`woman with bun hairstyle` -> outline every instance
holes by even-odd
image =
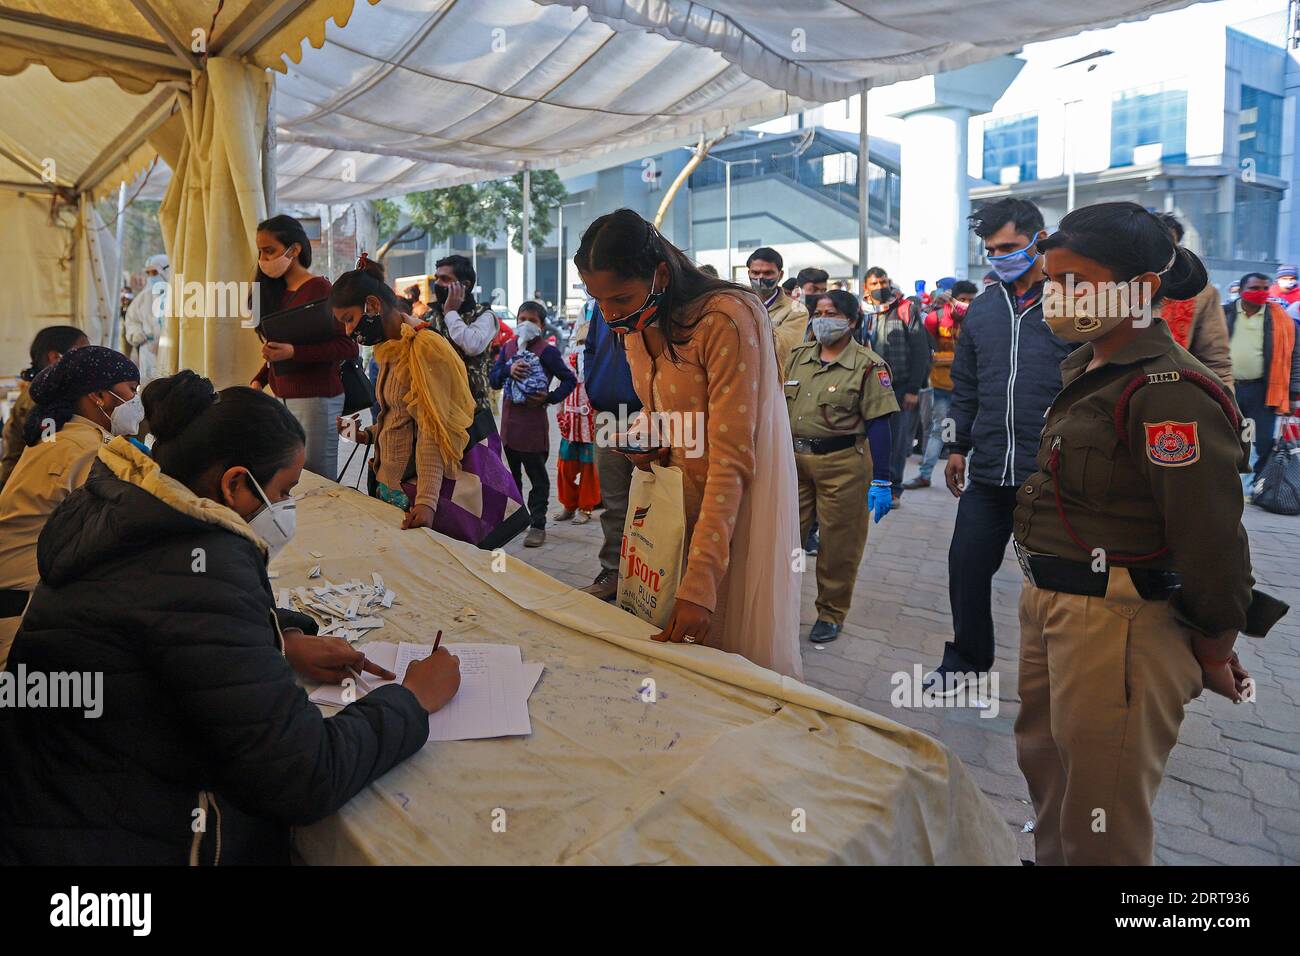
[[[34,404],[30,396],[30,383],[41,370],[57,361],[65,352],[90,344],[83,331],[73,326],[49,326],[38,331],[30,346],[31,365],[20,374],[19,395],[11,407],[9,418],[4,422],[3,435],[4,450],[0,462],[0,490],[3,488],[26,446],[22,436],[26,420]]]
[[[1039,864],[1151,864],[1154,848],[1152,805],[1188,702],[1206,688],[1240,703],[1252,690],[1233,647],[1239,632],[1261,637],[1286,610],[1285,605],[1254,590],[1238,472],[1244,461],[1238,408],[1218,377],[1176,342],[1155,309],[1163,297],[1191,299],[1206,285],[1206,271],[1196,256],[1176,244],[1162,222],[1136,203],[1112,202],[1080,208],[1064,217],[1057,232],[1036,244],[1045,257],[1044,322],[1062,340],[1085,343],[1061,363],[1063,386],[1046,415],[1035,472],[1019,490],[1014,519],[1015,546],[1026,578],[1020,602],[1019,714],[1015,724],[1018,758],[1034,804],[1036,859]]]
[[[373,355],[379,367],[376,394],[380,410],[374,424],[359,430],[351,419],[337,419],[338,434],[376,449],[370,463],[375,475],[377,496],[403,510],[402,528],[432,528],[444,476],[457,477],[476,409],[464,364],[449,341],[410,317],[385,279],[383,266],[362,254],[356,269],[340,276],[333,287],[330,300],[336,317],[360,344],[374,347]]]
[[[409,667],[403,685],[382,685],[331,718],[324,718],[295,679],[289,641],[277,624],[266,559],[293,534],[295,513],[291,493],[304,467],[303,429],[279,401],[242,385],[217,392],[207,380],[187,371],[148,384],[143,400],[155,441],[152,458],[121,437],[103,447],[86,483],[51,516],[38,546],[40,578],[10,659],[10,671],[95,673],[103,683],[84,709],[0,707],[0,863],[81,864],[288,864],[290,829],[333,813],[370,782],[421,748],[428,736],[428,715],[451,699],[459,684],[458,661],[443,651]],[[355,653],[337,664],[364,666]]]
[[[306,469],[331,480],[336,478],[338,442],[334,421],[342,413],[345,395],[339,364],[360,354],[357,345],[339,329],[336,336],[319,343],[287,343],[267,341],[261,346],[264,363],[250,384],[257,388],[270,387],[272,394],[281,399],[301,424],[307,436]],[[255,275],[262,317],[328,298],[332,288],[328,278],[311,274],[312,249],[303,226],[294,217],[280,214],[258,224],[256,237],[259,264]]]
[[[28,392],[34,404],[26,419],[22,436],[26,449],[0,495],[0,668],[3,664],[31,593],[38,580],[37,541],[52,512],[85,481],[100,448],[110,435],[135,436],[144,414],[137,391],[140,373],[134,363],[122,354],[106,347],[88,345],[67,351],[57,362],[44,368],[34,379]]]
[[[608,326],[624,341],[635,389],[651,419],[682,424],[661,435],[672,447],[629,458],[646,470],[655,462],[681,468],[683,476],[686,562],[668,622],[655,640],[704,644],[737,654],[779,673],[797,678],[802,675],[798,635],[800,575],[791,569],[799,548],[797,482],[790,424],[782,392],[771,323],[760,299],[750,290],[705,274],[648,222],[628,208],[596,218],[583,235],[574,261],[589,294],[595,298]]]

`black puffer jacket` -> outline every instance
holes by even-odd
[[[196,846],[199,863],[228,863],[287,863],[289,826],[314,821],[337,810],[364,786],[419,749],[428,737],[427,715],[412,692],[400,686],[382,687],[328,720],[310,703],[282,654],[262,545],[239,517],[160,475],[155,464],[120,438],[105,448],[85,485],[53,513],[38,542],[41,578],[8,661],[8,672],[103,672],[102,716],[87,719],[81,710],[0,708],[0,862],[54,864],[185,864]]]
[[[1078,345],[1058,339],[1043,322],[1041,297],[1017,314],[1011,286],[996,282],[978,295],[968,308],[957,343],[951,374],[953,386],[950,414],[954,425],[954,440],[945,448],[945,454],[968,454],[967,473],[970,479],[988,485],[1016,487],[1037,471],[1036,461],[1045,413],[1062,387],[1060,364]]]

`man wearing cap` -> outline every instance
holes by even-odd
[[[1276,299],[1286,308],[1300,301],[1300,284],[1297,279],[1298,273],[1297,265],[1291,264],[1283,264],[1278,267],[1275,274],[1275,281],[1269,289],[1270,297]]]

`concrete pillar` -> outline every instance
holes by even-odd
[[[929,289],[942,276],[966,277],[969,235],[966,218],[970,210],[967,173],[968,124],[971,116],[990,111],[1024,66],[1022,59],[1006,56],[961,69],[895,85],[889,89],[888,113],[904,120],[904,132],[900,146],[900,270],[892,278],[909,295],[916,280],[924,278]]]
[[[900,270],[894,278],[906,294],[911,294],[915,280],[924,279],[931,290],[936,280],[945,276],[966,277],[968,234],[966,222],[970,207],[967,185],[967,130],[971,111],[963,107],[951,106],[916,111],[906,116],[900,150],[901,175],[900,216]]]

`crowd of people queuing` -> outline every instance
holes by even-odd
[[[444,651],[409,667],[404,685],[384,687],[326,720],[308,702],[296,678],[338,682],[357,668],[387,675],[340,639],[316,637],[312,620],[276,607],[265,564],[294,533],[293,490],[304,470],[335,479],[340,437],[367,449],[366,491],[399,510],[401,528],[432,528],[486,547],[523,533],[525,547],[544,545],[548,519],[585,524],[598,511],[602,537],[591,595],[614,597],[633,470],[659,464],[682,471],[685,566],[668,621],[653,639],[710,645],[798,679],[800,577],[791,556],[816,557],[815,644],[836,641],[846,623],[870,528],[931,483],[936,466],[958,504],[948,561],[953,637],[926,679],[929,692],[950,697],[994,667],[991,583],[1012,538],[1023,572],[1017,752],[1036,810],[1039,863],[1151,862],[1151,805],[1188,701],[1206,687],[1239,702],[1249,679],[1232,648],[1238,633],[1262,635],[1286,608],[1253,588],[1238,472],[1266,465],[1279,418],[1300,398],[1300,290],[1294,265],[1241,277],[1225,305],[1173,219],[1125,202],[1076,209],[1050,234],[1032,202],[1012,198],[983,205],[970,219],[992,267],[981,285],[949,276],[908,296],[882,267],[866,268],[858,294],[812,266],[789,278],[777,249],[754,249],[745,286],[699,266],[631,209],[601,215],[585,231],[573,260],[589,300],[565,355],[540,296],[519,306],[513,328],[477,299],[473,263],[458,254],[439,260],[431,284],[396,291],[369,257],[334,279],[312,273],[311,242],[291,216],[268,218],[253,236],[262,316],[324,300],[335,327],[312,344],[266,341],[252,385],[218,389],[191,371],[156,377],[156,333],[127,322],[133,358],[90,342],[76,327],[51,326],[34,337],[24,387],[5,425],[0,497],[0,663],[34,670],[92,666],[109,674],[110,720],[0,708],[0,862],[284,861],[289,827],[327,815],[424,742],[427,716],[456,694],[459,663]],[[696,415],[704,439],[698,454],[678,443],[632,452],[601,439],[596,416]],[[364,352],[375,397],[368,422],[345,412],[341,368]],[[466,471],[493,476],[511,491],[460,515],[449,490]],[[195,802],[225,817],[217,842],[189,828]],[[551,405],[558,411],[557,512],[550,515]],[[1067,297],[1067,289],[1122,284],[1119,302]],[[210,555],[201,581],[187,571],[196,546]],[[1105,807],[1113,824],[1098,839],[1090,812]]]

